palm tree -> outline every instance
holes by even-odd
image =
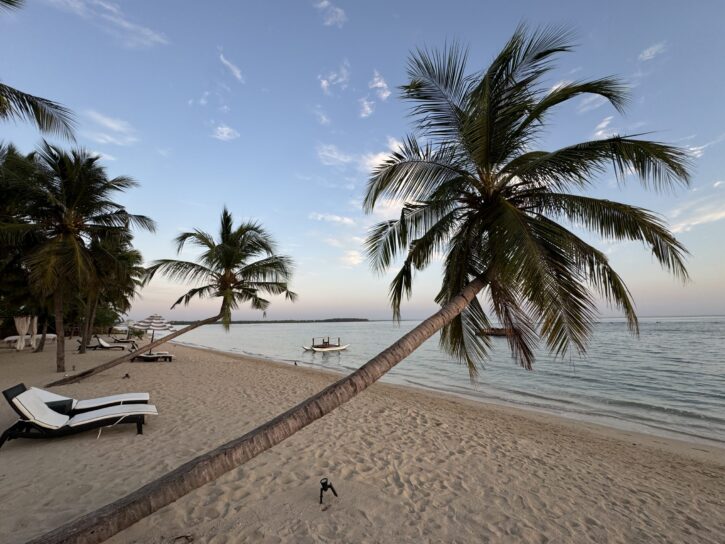
[[[15,119],[24,119],[33,123],[43,132],[58,134],[73,141],[73,135],[74,121],[70,110],[59,104],[50,100],[28,94],[4,84],[0,83],[0,120]],[[0,10],[18,8],[23,4],[22,0],[0,0]]]
[[[142,254],[131,246],[132,236],[128,231],[102,238],[98,237],[91,240],[89,249],[94,270],[85,286],[84,293],[85,316],[81,337],[80,353],[85,353],[87,345],[90,341],[94,326],[96,313],[99,305],[106,306],[118,313],[125,313],[130,309],[131,301],[142,284],[145,273]]]
[[[261,225],[253,221],[243,222],[235,229],[231,213],[225,207],[222,211],[218,242],[211,234],[198,230],[183,233],[176,238],[178,254],[189,243],[203,250],[196,262],[171,259],[156,260],[147,270],[146,281],[150,281],[158,272],[172,280],[200,284],[183,295],[172,305],[172,309],[182,303],[187,305],[195,298],[222,298],[219,314],[193,323],[142,348],[77,374],[52,382],[49,386],[55,386],[79,381],[131,359],[142,350],[148,350],[203,325],[222,321],[225,329],[229,329],[232,311],[247,303],[255,310],[266,311],[271,302],[262,295],[284,295],[286,299],[294,302],[298,296],[288,288],[293,269],[293,262],[288,256],[277,255],[274,240]]]
[[[19,241],[32,236],[39,240],[24,260],[28,268],[31,286],[40,297],[53,296],[57,344],[57,372],[65,372],[64,320],[64,300],[71,291],[78,291],[79,287],[94,277],[93,261],[89,246],[92,239],[126,232],[131,225],[151,231],[155,231],[154,221],[144,216],[129,214],[124,207],[110,200],[113,194],[137,186],[136,182],[127,177],[108,178],[104,168],[98,163],[99,157],[79,149],[68,153],[45,142],[33,156],[37,167],[37,174],[28,193],[27,215],[0,226],[0,232],[6,240]]]
[[[486,340],[476,334],[490,322],[477,295],[485,291],[495,314],[511,332],[509,340],[513,354],[528,369],[533,361],[532,344],[539,335],[555,353],[563,354],[572,346],[584,350],[595,311],[592,290],[622,310],[634,330],[638,327],[631,297],[620,277],[613,271],[604,255],[557,221],[563,219],[592,230],[606,239],[642,241],[665,268],[685,279],[684,249],[655,215],[640,208],[570,193],[585,189],[610,165],[622,181],[631,170],[646,187],[661,188],[688,181],[686,153],[674,147],[623,135],[574,145],[554,151],[533,151],[547,116],[555,106],[587,93],[602,96],[620,110],[625,102],[624,85],[612,78],[564,84],[550,90],[541,85],[555,55],[570,50],[567,33],[552,28],[529,34],[522,26],[486,70],[466,75],[466,55],[455,47],[438,54],[419,51],[410,58],[409,83],[403,87],[403,98],[411,100],[417,130],[429,143],[421,144],[412,136],[371,175],[364,207],[371,211],[383,197],[406,202],[399,220],[379,224],[371,233],[366,244],[373,269],[385,270],[399,254],[405,260],[391,287],[391,301],[396,315],[403,295],[410,293],[413,271],[423,269],[439,250],[445,253],[443,285],[437,298],[442,308],[358,370],[250,432],[192,460],[125,497],[42,537],[48,542],[98,542],[261,453],[325,415],[363,391],[440,329],[443,346],[468,364],[472,374],[486,352]]]

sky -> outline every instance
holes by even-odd
[[[454,40],[468,47],[470,71],[485,68],[520,23],[566,25],[575,32],[576,51],[562,56],[548,84],[617,74],[630,85],[630,103],[624,116],[602,101],[587,96],[557,110],[537,147],[547,150],[610,134],[652,133],[647,137],[685,147],[693,160],[692,186],[665,193],[645,192],[632,177],[619,187],[611,174],[601,176],[590,194],[642,206],[661,214],[691,253],[687,264],[692,279],[684,285],[657,266],[647,249],[636,243],[610,243],[591,237],[627,282],[641,315],[725,315],[725,110],[722,106],[725,3],[716,0],[691,3],[676,1],[547,2],[403,1],[300,0],[255,2],[183,1],[31,0],[20,10],[0,12],[0,81],[24,91],[58,101],[73,110],[78,123],[77,144],[101,156],[110,176],[129,175],[141,186],[117,197],[130,212],[152,216],[159,224],[156,234],[138,232],[134,241],[146,260],[175,257],[174,236],[195,228],[216,233],[222,208],[226,205],[237,219],[258,219],[277,239],[279,252],[292,256],[297,266],[291,288],[301,296],[295,305],[274,297],[266,319],[304,319],[338,317],[391,318],[387,294],[392,274],[376,275],[365,261],[362,243],[370,226],[397,213],[394,203],[365,216],[360,207],[370,169],[411,131],[408,105],[399,98],[399,86],[406,82],[406,62],[416,48],[438,49]],[[219,303],[207,300],[170,310],[171,303],[190,287],[156,279],[142,291],[128,317],[136,320],[156,311],[170,319],[193,319],[215,314]],[[413,298],[402,307],[403,319],[420,319],[437,310],[433,300],[441,279],[440,261],[415,276]],[[29,153],[43,138],[30,124],[2,122],[0,138]],[[234,313],[236,319],[259,319],[261,313],[246,309]],[[194,259],[194,251],[184,251],[180,258]],[[602,316],[618,315],[603,305]],[[48,138],[66,147],[72,144]]]

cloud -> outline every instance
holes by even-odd
[[[236,139],[240,137],[240,133],[236,130],[224,124],[220,124],[213,130],[212,137],[219,140],[224,141],[228,141]]]
[[[374,70],[373,78],[368,85],[370,89],[375,89],[377,94],[378,98],[384,101],[389,97],[391,93],[387,84],[385,80],[377,70]]]
[[[347,250],[340,258],[340,262],[345,265],[351,267],[357,266],[363,262],[364,262],[364,257],[359,251],[355,250]]]
[[[365,118],[369,117],[374,111],[375,102],[366,97],[359,100],[360,104],[360,117]]]
[[[637,58],[641,61],[647,61],[651,60],[666,50],[666,42],[662,41],[651,46],[642,51]]]
[[[561,80],[557,82],[550,88],[549,93],[551,93],[563,87],[572,83],[572,81],[570,80]]]
[[[322,144],[317,146],[317,151],[318,157],[321,163],[326,166],[337,166],[344,165],[353,161],[354,160],[354,156],[341,152],[334,144]]]
[[[151,47],[157,45],[164,45],[169,43],[166,37],[161,33],[144,26],[131,22],[124,14],[119,5],[107,0],[47,0],[51,5],[57,8],[74,14],[87,20],[100,27],[106,32],[116,36],[127,47]]]
[[[685,202],[677,208],[667,214],[670,219],[678,221],[674,223],[671,230],[676,233],[683,232],[688,232],[697,226],[718,221],[725,219],[725,199],[720,191],[696,198]]]
[[[105,153],[98,151],[92,151],[91,154],[96,156],[102,160],[111,161],[116,161],[117,159],[115,156]]]
[[[89,110],[85,112],[87,117],[95,124],[95,128],[90,132],[85,132],[84,135],[95,142],[102,144],[110,144],[122,146],[127,146],[139,141],[131,124],[123,120],[105,115],[93,110]]]
[[[607,116],[595,127],[595,131],[593,135],[594,139],[602,139],[609,138],[616,134],[616,131],[609,127],[610,124],[614,116]]]
[[[369,173],[379,166],[389,157],[391,152],[396,151],[402,146],[402,142],[390,136],[387,139],[387,150],[374,153],[367,153],[360,156],[358,160],[359,169],[366,173]]]
[[[318,221],[329,222],[339,224],[347,226],[354,226],[355,224],[354,220],[348,217],[331,214],[313,212],[309,214],[308,218],[314,220]]]
[[[321,0],[314,5],[322,15],[323,19],[323,24],[326,26],[336,26],[340,29],[348,19],[344,10],[336,6],[328,0]]]
[[[717,188],[725,185],[725,181],[717,181],[713,184],[713,188]]]
[[[590,95],[583,98],[578,104],[577,109],[578,113],[585,113],[591,111],[600,107],[605,104],[607,100],[603,97],[599,95]]]
[[[350,64],[348,60],[344,60],[337,71],[331,71],[326,76],[318,75],[318,79],[320,82],[320,86],[324,94],[331,94],[333,87],[338,87],[342,90],[346,89],[350,80]]]
[[[701,158],[705,154],[705,150],[711,146],[717,144],[721,142],[725,139],[725,133],[719,136],[713,140],[702,145],[696,146],[691,145],[689,146],[685,146],[686,151],[694,158]]]
[[[229,60],[220,52],[219,58],[221,62],[237,80],[241,83],[245,83],[245,80],[241,72],[240,68],[233,63]]]
[[[313,112],[319,124],[324,125],[328,125],[331,123],[331,119],[329,117],[325,112],[319,104],[314,108]]]

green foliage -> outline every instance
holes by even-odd
[[[630,135],[618,135],[549,151],[536,150],[553,108],[583,94],[600,95],[621,113],[627,104],[626,86],[614,77],[568,83],[552,89],[544,82],[558,54],[571,51],[569,32],[552,26],[532,32],[521,26],[485,71],[467,73],[467,54],[458,44],[436,52],[420,50],[413,54],[408,65],[409,82],[401,88],[403,99],[410,101],[416,135],[410,135],[370,176],[363,208],[370,213],[383,199],[403,203],[400,219],[382,222],[371,229],[365,245],[372,269],[383,273],[402,258],[403,264],[390,285],[390,297],[395,319],[399,318],[402,299],[411,295],[414,272],[426,268],[436,255],[443,255],[443,281],[435,301],[444,305],[474,278],[483,279],[492,315],[512,333],[507,337],[513,356],[527,369],[534,363],[534,348],[540,337],[556,355],[565,355],[571,347],[584,352],[596,313],[596,294],[624,313],[633,332],[639,330],[634,304],[624,282],[609,265],[607,257],[557,221],[590,230],[605,240],[635,240],[648,247],[661,266],[686,281],[685,251],[659,216],[641,208],[575,194],[588,188],[603,173],[611,169],[622,184],[629,173],[637,176],[644,187],[662,190],[689,183],[687,155],[682,149]],[[478,299],[441,332],[442,347],[467,364],[472,378],[487,353],[488,340],[480,331],[490,325],[490,317]]]
[[[220,314],[224,325],[227,330],[231,322],[231,311],[248,302],[253,309],[265,311],[271,303],[261,295],[283,295],[293,302],[298,296],[287,287],[293,273],[293,261],[288,257],[275,254],[276,248],[272,238],[259,223],[247,221],[234,228],[232,215],[224,208],[221,218],[218,242],[211,234],[198,230],[181,234],[176,239],[178,253],[189,243],[203,250],[196,262],[169,259],[157,260],[147,271],[148,281],[159,272],[171,280],[202,285],[191,289],[173,304],[172,308],[181,303],[188,305],[193,298],[222,298]]]
[[[0,271],[4,280],[0,285],[0,310],[7,315],[22,313],[48,315],[49,299],[59,292],[64,294],[64,315],[78,324],[98,310],[103,315],[118,316],[127,311],[144,274],[141,254],[132,247],[131,226],[154,230],[154,222],[149,218],[128,213],[126,209],[112,200],[115,194],[136,186],[135,182],[127,177],[108,178],[97,157],[82,150],[67,152],[46,143],[36,152],[24,157],[12,146],[0,147],[0,192],[4,197],[0,203]]]

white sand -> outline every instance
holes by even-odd
[[[577,542],[670,542],[725,543],[725,450],[624,432],[535,413],[466,401],[406,388],[377,384],[341,408],[256,459],[179,500],[113,538],[112,543],[183,543],[187,534],[197,542]],[[335,376],[317,371],[171,345],[178,359],[173,363],[126,363],[82,383],[55,389],[60,393],[82,398],[132,391],[149,391],[161,415],[150,419],[141,437],[131,425],[105,430],[98,441],[94,431],[54,440],[14,440],[0,450],[0,543],[22,542],[118,498],[196,456],[246,432],[332,382]],[[0,350],[0,387],[4,389],[20,381],[39,386],[55,379],[52,344],[43,355]],[[118,353],[68,354],[80,371]],[[326,495],[327,510],[318,506],[319,478],[329,476],[341,496]],[[0,427],[8,427],[15,415],[5,404],[0,410]]]

